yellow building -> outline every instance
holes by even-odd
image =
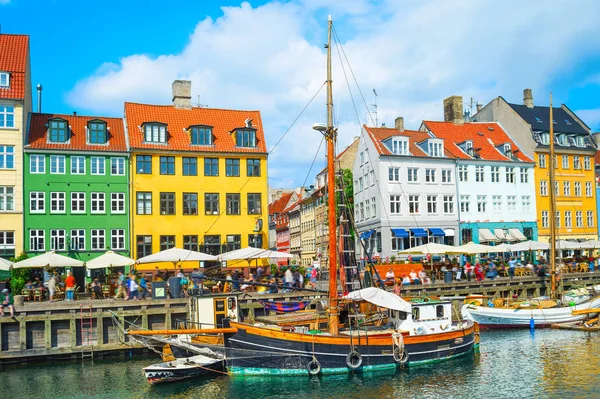
[[[316,226],[315,211],[318,196],[313,192],[300,202],[300,220],[301,242],[301,265],[305,267],[311,266],[316,259],[317,261],[316,234]]]
[[[26,127],[27,117],[31,109],[31,88],[29,50],[29,37],[25,35],[0,34],[0,257],[8,259],[19,254],[23,249],[23,140]]]
[[[268,244],[266,235],[268,210],[264,202],[268,199],[267,172],[267,152],[260,112],[191,107],[191,82],[176,80],[173,84],[173,105],[149,105],[125,103],[125,112],[131,155],[131,237],[132,253],[139,258],[174,246],[214,254],[250,246],[265,248]]]

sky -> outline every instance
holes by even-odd
[[[0,0],[0,24],[2,33],[30,34],[32,83],[43,85],[43,112],[106,116],[123,116],[124,101],[158,104],[171,103],[171,82],[176,79],[192,80],[192,102],[216,108],[261,110],[269,150],[269,186],[290,187],[313,184],[314,175],[325,166],[324,145],[312,124],[326,121],[325,94],[325,48],[328,14],[332,15],[339,44],[333,46],[334,114],[339,133],[338,146],[340,152],[360,133],[361,123],[373,124],[374,88],[377,93],[377,121],[393,128],[396,116],[404,116],[406,129],[417,129],[422,120],[442,120],[442,99],[452,95],[463,95],[465,107],[472,101],[484,104],[501,95],[509,102],[522,103],[523,88],[532,88],[535,104],[547,105],[552,91],[555,105],[565,103],[595,131],[600,131],[600,37],[597,18],[600,13],[600,0],[503,0],[341,0],[237,1],[172,1]]]

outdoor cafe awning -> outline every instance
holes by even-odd
[[[362,239],[369,239],[372,234],[373,234],[375,230],[369,230],[362,233],[361,234],[359,238]]]
[[[495,242],[498,240],[494,235],[489,229],[479,229],[478,231],[479,237],[479,241],[482,242]]]
[[[506,235],[503,229],[494,229],[494,236],[495,236],[497,240],[503,241],[507,239]]]
[[[411,230],[413,237],[422,238],[427,237],[428,235],[424,228],[413,228],[409,230]]]
[[[443,237],[446,235],[443,229],[439,228],[429,228],[429,232],[430,232],[432,236],[437,237]]]
[[[391,230],[394,236],[398,238],[408,238],[409,236],[409,234],[407,230],[400,228],[392,228]]]
[[[508,231],[508,234],[510,241],[527,241],[527,239],[522,233],[519,229],[514,228],[510,228]]]

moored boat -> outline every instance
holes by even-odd
[[[223,370],[223,358],[218,356],[214,357],[203,355],[196,355],[191,357],[181,358],[166,362],[159,363],[143,368],[144,374],[148,382],[153,385],[161,383],[177,381],[188,379],[204,375],[217,374]]]

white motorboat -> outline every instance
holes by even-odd
[[[166,362],[158,363],[144,368],[144,373],[147,380],[150,384],[156,384],[177,381],[187,379],[204,375],[215,374],[223,370],[223,360],[222,356],[211,357],[204,355],[198,355],[186,358],[181,358]]]

